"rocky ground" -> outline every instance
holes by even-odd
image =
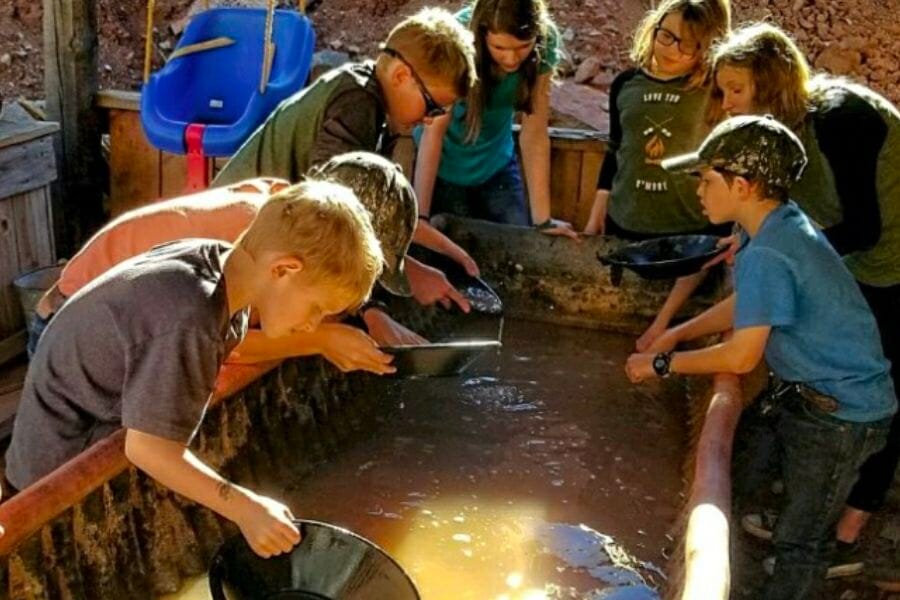
[[[733,0],[736,23],[757,19],[769,19],[791,30],[816,67],[861,80],[900,104],[900,0]],[[605,93],[615,73],[628,65],[627,51],[631,30],[655,0],[550,0],[551,10],[562,31],[568,56],[562,72],[565,77],[553,100],[558,112],[595,128],[605,129]],[[426,4],[457,8],[464,0],[322,0],[311,3],[310,13],[317,30],[319,48],[346,53],[352,57],[372,55],[392,24]],[[0,4],[0,96],[39,99],[42,94],[42,5],[32,0],[6,0]],[[143,0],[95,0],[100,32],[101,85],[105,88],[138,89],[141,80],[146,4]],[[203,8],[204,0],[156,0],[155,62],[157,66],[173,47],[188,15]],[[238,0],[210,0],[211,6]]]

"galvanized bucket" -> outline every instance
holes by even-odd
[[[31,323],[37,304],[42,296],[59,278],[64,265],[56,265],[39,268],[19,276],[13,282],[25,319],[26,325]]]

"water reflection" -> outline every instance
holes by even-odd
[[[631,387],[620,368],[634,344],[632,339],[610,334],[512,321],[506,333],[504,352],[467,378],[405,382],[400,390],[385,397],[384,424],[373,428],[372,438],[358,441],[281,496],[299,516],[338,524],[365,536],[389,552],[413,576],[424,600],[650,600],[665,580],[651,562],[659,559],[678,506],[683,419],[671,408],[684,406],[683,398],[667,397],[660,389]],[[194,581],[177,600],[208,600],[205,581]]]

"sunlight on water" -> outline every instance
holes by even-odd
[[[636,562],[609,537],[584,526],[545,522],[545,509],[538,504],[490,504],[470,499],[448,498],[425,502],[405,515],[401,526],[382,531],[372,537],[401,564],[414,579],[424,600],[554,600],[566,598],[630,598],[648,600],[659,597],[645,585],[644,579],[637,569],[655,570],[652,566]],[[210,596],[206,577],[191,580],[178,594],[163,597],[169,600],[208,600]]]

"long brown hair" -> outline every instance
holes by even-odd
[[[793,129],[799,129],[811,107],[813,83],[809,66],[804,55],[788,34],[777,27],[767,23],[754,23],[733,32],[715,47],[712,54],[712,67],[714,75],[723,66],[748,69],[753,86],[753,104]],[[724,117],[722,109],[723,94],[716,84],[710,89],[709,122],[717,122]]]
[[[729,33],[731,20],[730,0],[663,0],[656,8],[648,12],[636,29],[630,56],[634,63],[648,70],[652,63],[655,32],[667,15],[674,13],[680,14],[683,22],[699,45],[699,59],[688,80],[687,87],[691,89],[704,85],[708,79],[709,71],[708,51],[716,40]]]
[[[466,112],[466,142],[473,142],[480,133],[482,114],[493,91],[499,83],[499,78],[495,75],[493,61],[487,46],[486,37],[488,33],[502,33],[511,35],[520,40],[536,39],[535,48],[518,69],[522,77],[516,95],[515,109],[531,114],[533,107],[532,91],[540,73],[540,64],[547,52],[548,37],[555,28],[549,16],[545,0],[475,0],[472,10],[470,28],[475,38],[475,61],[479,81],[468,91]]]

